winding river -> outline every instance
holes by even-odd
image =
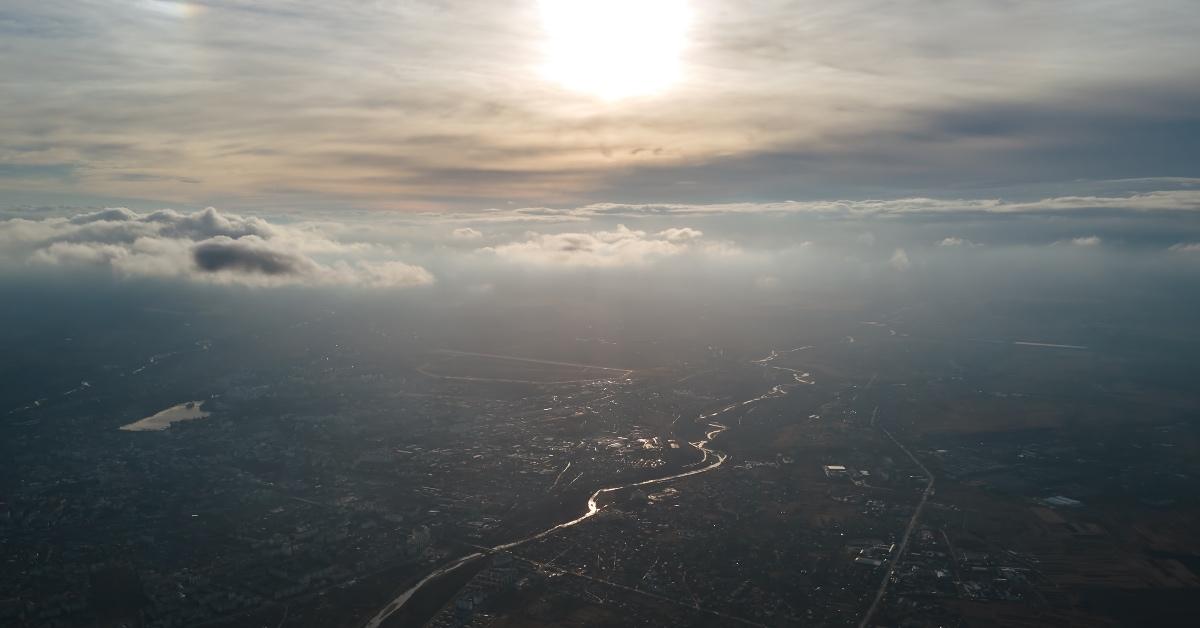
[[[506,551],[546,537],[563,529],[575,526],[598,514],[602,509],[598,502],[603,495],[637,487],[666,483],[711,471],[723,465],[729,456],[710,448],[709,444],[729,427],[711,420],[732,410],[752,405],[767,399],[786,396],[790,388],[800,385],[813,383],[807,373],[771,366],[773,368],[792,372],[797,383],[777,385],[763,395],[726,406],[718,410],[697,417],[697,422],[706,421],[709,427],[704,439],[689,444],[703,454],[696,468],[662,477],[621,485],[598,489],[588,497],[586,512],[578,517],[558,524],[532,535],[510,542],[494,546],[488,550],[468,554],[455,559],[437,568],[392,600],[365,624],[365,628],[379,628],[384,621],[403,608],[413,596],[429,583],[493,553]],[[765,366],[784,354],[810,347],[802,347],[781,352],[772,349],[770,356],[751,362]]]

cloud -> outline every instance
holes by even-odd
[[[1180,243],[1170,246],[1168,250],[1173,252],[1192,253],[1200,253],[1200,242],[1195,242],[1191,243]]]
[[[489,247],[480,250],[514,262],[541,265],[589,267],[610,267],[643,265],[660,259],[679,255],[689,251],[701,251],[715,253],[728,253],[733,249],[727,244],[703,241],[701,231],[687,227],[669,229],[650,235],[644,231],[630,229],[622,224],[612,231],[602,231],[548,234],[528,232],[528,240]]]
[[[888,263],[889,266],[895,270],[903,272],[908,270],[911,266],[909,258],[905,250],[900,248],[897,248]]]
[[[329,269],[322,269],[316,276],[317,280],[324,283],[342,285],[357,285],[375,288],[390,288],[426,285],[434,283],[435,279],[431,272],[420,266],[397,261],[372,261],[360,260],[353,263],[338,259]]]
[[[311,260],[289,252],[273,249],[268,242],[255,236],[249,236],[239,239],[233,239],[226,236],[219,236],[195,245],[192,249],[192,256],[197,268],[203,272],[212,273],[226,271],[236,273],[259,274],[271,276],[300,274],[308,270]]]
[[[959,237],[947,237],[938,242],[938,246],[950,248],[963,247],[972,247],[981,246],[981,245],[970,240]]]
[[[476,211],[397,213],[387,219],[391,222],[423,226],[434,224],[468,228],[527,223],[552,224],[585,223],[599,219],[634,220],[653,218],[681,218],[752,214],[771,215],[807,215],[852,218],[898,215],[954,215],[958,214],[1005,215],[1075,213],[1080,214],[1106,212],[1138,214],[1148,212],[1200,212],[1200,179],[1176,179],[1108,182],[1113,185],[1176,185],[1185,189],[1151,191],[1121,196],[1060,196],[1024,201],[1010,201],[988,198],[937,199],[922,197],[912,197],[883,200],[852,200],[718,203],[595,203],[555,208],[540,206],[493,208]],[[868,232],[862,234],[860,244],[872,245],[874,235]]]
[[[1073,246],[1086,247],[1092,247],[1099,246],[1102,242],[1101,238],[1093,235],[1093,236],[1076,237],[1062,242]]]
[[[97,222],[127,222],[135,220],[139,218],[138,214],[126,208],[108,208],[94,212],[86,213],[72,217],[69,222],[78,225],[87,224]]]
[[[451,235],[454,239],[461,240],[476,240],[482,238],[483,234],[480,231],[470,227],[461,227],[453,230]]]
[[[333,239],[316,224],[279,225],[256,217],[246,217],[209,208],[188,214],[167,209],[143,214],[125,208],[113,208],[66,217],[51,217],[35,220],[17,218],[0,222],[0,258],[44,267],[109,269],[118,276],[176,278],[199,282],[267,286],[291,284],[402,287],[433,283],[434,278],[426,269],[392,259],[392,250],[385,246]]]
[[[0,121],[0,161],[23,186],[121,198],[242,197],[285,205],[299,198],[328,207],[329,200],[394,207],[461,206],[464,199],[518,199],[530,203],[567,202],[580,195],[630,190],[611,173],[649,173],[646,189],[663,188],[663,181],[689,181],[709,190],[753,189],[757,196],[783,198],[807,191],[800,175],[826,163],[858,181],[869,179],[900,189],[930,189],[928,177],[956,165],[950,180],[1011,179],[1042,167],[1028,155],[1077,143],[1085,158],[1056,161],[1046,177],[1102,168],[1186,170],[1195,132],[1163,133],[1162,119],[1194,131],[1195,76],[1200,65],[1193,29],[1199,10],[1194,0],[1158,0],[1152,12],[1134,0],[1116,0],[1093,12],[1084,1],[921,3],[903,8],[874,0],[850,0],[815,11],[803,3],[768,0],[749,11],[733,0],[696,1],[686,80],[664,94],[625,107],[572,95],[535,76],[544,34],[530,2],[289,2],[284,9],[245,1],[145,2],[113,10],[105,3],[25,2],[5,11],[6,55],[0,63],[4,117]],[[762,194],[763,169],[709,165],[727,156],[777,162],[779,193]],[[188,79],[188,99],[156,98],[182,78]],[[220,36],[165,38],[160,34],[201,27]],[[1142,127],[1141,151],[1126,149]],[[337,76],[338,90],[313,88]],[[844,44],[847,31],[859,35],[852,49]],[[205,186],[178,185],[199,178]]]
[[[1092,210],[1119,210],[1140,212],[1157,211],[1200,211],[1200,189],[1154,191],[1123,196],[1058,196],[1029,201],[1007,201],[999,199],[942,199],[915,197],[880,200],[836,200],[830,201],[693,204],[668,203],[660,204],[631,204],[597,203],[570,210],[560,210],[560,214],[574,216],[653,216],[670,215],[679,216],[758,213],[767,214],[815,214],[870,215],[962,213],[1012,214],[1062,212]]]
[[[699,230],[687,227],[681,228],[670,228],[659,232],[657,235],[665,239],[670,242],[677,243],[681,243],[699,239],[703,236],[703,232]]]

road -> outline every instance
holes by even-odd
[[[912,517],[905,531],[895,556],[891,560],[878,590],[870,606],[859,624],[859,628],[866,628],[873,617],[886,594],[894,573],[902,559],[928,499],[932,495],[934,488],[934,477],[918,459],[885,428],[880,426],[880,430],[918,466],[925,475],[928,481]],[[876,415],[873,413],[872,423]]]
[[[530,358],[524,357],[483,353],[468,352],[445,349],[439,351],[439,353],[457,356],[474,357],[479,357],[511,361],[560,366],[564,366],[616,372],[626,375],[632,373],[632,369],[626,369],[586,364]]]

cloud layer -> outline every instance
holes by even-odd
[[[940,260],[985,259],[1040,248],[1087,262],[1101,253],[1140,250],[1181,262],[1200,239],[1198,192],[1178,190],[1081,199],[1056,197],[1018,202],[989,199],[944,200],[920,198],[881,200],[718,204],[596,204],[564,208],[516,208],[473,213],[296,212],[269,219],[208,209],[186,213],[168,209],[144,212],[121,208],[87,211],[46,208],[0,210],[0,265],[10,273],[99,269],[120,277],[158,277],[217,284],[400,287],[432,284],[435,274],[449,286],[467,282],[487,285],[519,265],[523,274],[548,270],[646,268],[654,265],[673,273],[738,273],[757,266],[754,276],[780,279],[784,268],[925,273]]]
[[[0,222],[0,255],[11,263],[24,263],[41,267],[92,268],[109,269],[118,276],[180,278],[200,282],[268,286],[293,284],[346,285],[395,288],[433,283],[434,278],[426,269],[392,259],[389,247],[336,241],[316,230],[297,226],[272,224],[263,219],[220,212],[211,208],[187,214],[167,209],[143,214],[120,207],[66,217],[55,217],[33,220],[18,218]]]
[[[717,203],[597,203],[567,208],[523,207],[472,212],[452,212],[417,214],[415,220],[478,224],[495,223],[553,223],[584,222],[599,218],[695,217],[746,214],[803,214],[845,216],[864,216],[920,214],[1015,214],[1112,212],[1200,212],[1200,179],[1149,180],[1164,185],[1180,185],[1181,189],[1154,190],[1130,194],[1079,196],[1054,196],[1033,200],[1013,201],[996,198],[950,198],[902,197],[890,199]],[[456,238],[470,237],[471,227],[465,227],[453,233]]]
[[[692,15],[680,82],[657,96],[611,103],[573,93],[541,75],[546,40],[536,3],[463,0],[408,2],[290,1],[275,7],[245,0],[40,1],[7,4],[0,25],[6,52],[0,58],[0,182],[6,189],[89,198],[164,199],[193,204],[220,202],[241,207],[342,206],[417,209],[476,208],[499,204],[573,204],[596,199],[689,201],[886,195],[984,182],[1018,183],[1143,176],[1194,176],[1200,48],[1194,33],[1200,7],[1194,0],[1110,0],[1099,10],[1087,0],[914,2],[855,0],[819,5],[789,0],[688,0]]]
[[[705,240],[701,231],[688,227],[674,227],[652,234],[620,224],[613,231],[572,232],[548,234],[529,232],[525,241],[513,242],[480,250],[509,261],[542,266],[582,267],[610,267],[643,265],[664,258],[677,256],[690,251],[730,253],[731,249],[726,245]]]

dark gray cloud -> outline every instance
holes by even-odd
[[[198,268],[205,272],[218,272],[225,271],[275,276],[299,274],[307,270],[307,260],[299,255],[271,249],[265,242],[257,239],[246,238],[235,240],[222,235],[195,245],[192,250],[192,255]]]

